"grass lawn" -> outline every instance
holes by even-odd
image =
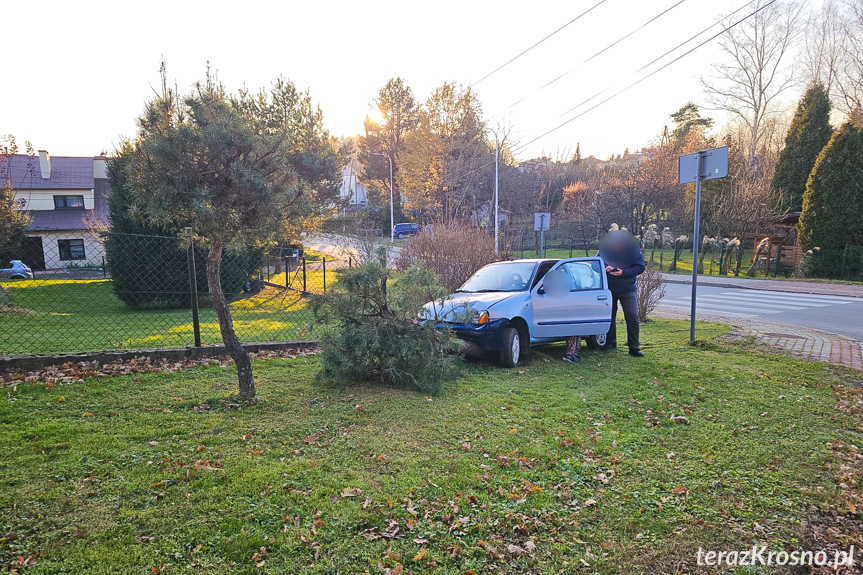
[[[0,313],[0,355],[48,353],[187,346],[193,343],[193,327],[190,309],[144,311],[131,309],[115,296],[110,280],[38,280],[14,281],[2,284],[11,295],[16,311]],[[306,300],[297,292],[268,288],[256,296],[240,298],[231,304],[235,328],[241,341],[254,342],[277,340],[308,339],[313,329],[313,317]],[[214,310],[205,307],[200,309],[201,338],[204,344],[222,343]],[[308,289],[312,291],[322,284],[321,271],[308,274]],[[292,284],[301,289],[302,280]],[[328,284],[335,274],[328,274]],[[279,280],[284,285],[284,273]]]
[[[229,408],[236,384],[233,368],[203,367],[175,373],[112,377],[71,385],[19,384],[0,407],[0,558],[5,564],[34,562],[23,573],[323,573],[668,573],[693,571],[698,546],[716,550],[744,549],[758,541],[777,549],[808,545],[801,520],[834,508],[842,516],[848,491],[859,486],[859,478],[844,467],[846,489],[838,487],[835,447],[859,440],[860,416],[837,408],[836,389],[851,389],[850,372],[790,359],[753,353],[720,339],[721,326],[701,326],[705,347],[688,347],[685,323],[665,321],[646,325],[647,357],[638,361],[621,352],[586,352],[582,365],[561,363],[562,346],[548,347],[519,369],[507,370],[482,362],[469,363],[461,380],[433,399],[410,391],[363,385],[342,387],[316,379],[319,363],[315,357],[257,362],[258,404],[240,409]],[[671,422],[672,415],[687,417],[689,424]]]

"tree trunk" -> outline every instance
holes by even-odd
[[[206,261],[206,272],[209,292],[213,307],[218,319],[222,339],[226,349],[234,361],[237,368],[240,399],[251,400],[255,395],[255,386],[249,354],[241,344],[234,330],[231,314],[221,287],[220,273],[223,245],[221,241],[213,239]]]

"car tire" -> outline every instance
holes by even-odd
[[[607,342],[607,334],[602,334],[600,335],[592,335],[587,338],[587,345],[589,349],[596,350],[601,350],[606,348]]]
[[[404,237],[402,233],[397,233],[395,238],[400,240]]]
[[[518,330],[513,327],[507,327],[504,332],[503,339],[504,346],[500,352],[500,361],[502,366],[508,368],[512,368],[516,367],[522,354],[521,345],[521,336]]]

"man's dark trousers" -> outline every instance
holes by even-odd
[[[631,350],[640,350],[639,333],[638,308],[636,291],[629,291],[616,293],[612,291],[612,308],[611,325],[607,335],[607,347],[615,347],[617,344],[617,327],[616,322],[618,301],[622,306],[626,323],[627,333],[627,346]]]

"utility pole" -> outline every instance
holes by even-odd
[[[494,200],[494,236],[495,254],[499,254],[499,216],[498,212],[499,198],[499,158],[500,144],[498,134],[493,128],[485,127],[484,129],[493,133],[495,137],[495,177]]]
[[[389,161],[390,175],[390,217],[391,223],[390,228],[391,234],[391,239],[390,244],[394,243],[394,203],[393,180],[393,161],[389,154],[377,153],[372,153],[371,155],[386,157]]]

